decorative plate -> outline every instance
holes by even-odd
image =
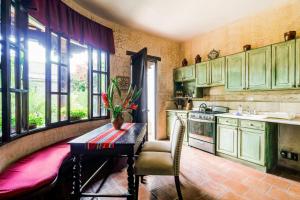
[[[210,51],[208,55],[208,59],[210,60],[218,58],[220,54],[220,50],[218,51],[214,49]]]

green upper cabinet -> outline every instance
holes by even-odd
[[[297,39],[296,42],[296,85],[299,89],[300,85],[300,39]]]
[[[181,67],[174,70],[174,81],[179,82],[186,81],[190,81],[195,79],[195,65],[189,65],[191,66]]]
[[[206,87],[210,86],[209,83],[210,85],[209,66],[209,62],[203,62],[201,63],[197,63],[196,66],[196,86],[199,87]]]
[[[291,41],[283,42],[278,44],[272,45],[272,88],[275,89],[293,88],[296,86],[295,83],[295,51],[296,53],[295,48],[296,43],[295,40],[289,40]]]
[[[264,47],[252,50],[246,52],[246,89],[249,90],[258,90],[271,89],[271,46],[267,46],[265,47]]]
[[[241,52],[243,53],[240,53],[232,55],[226,57],[226,79],[225,77],[226,84],[225,86],[226,90],[233,91],[239,91],[245,89],[245,72],[246,74],[245,65],[245,52]]]
[[[210,84],[211,86],[215,86],[224,85],[225,81],[225,57],[221,57],[223,58],[220,58],[209,61],[210,73]]]

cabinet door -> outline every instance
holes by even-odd
[[[220,58],[213,60],[209,61],[210,67],[210,82],[211,86],[215,86],[224,85],[225,81],[225,57],[221,58]]]
[[[244,89],[245,89],[245,53],[243,52],[241,53],[240,53],[229,56],[226,57],[226,90],[233,91],[240,91]]]
[[[267,47],[260,48],[252,50],[246,52],[246,89],[252,90],[256,90],[271,89],[271,46],[267,46]]]
[[[238,133],[238,158],[258,164],[263,165],[265,165],[265,133],[266,132],[257,130],[249,129],[240,129]]]
[[[272,88],[276,89],[291,88],[295,87],[295,40],[291,40],[291,41],[281,43],[273,45],[272,46]]]
[[[185,67],[182,68],[183,72],[183,75],[184,81],[189,81],[195,79],[195,66],[193,65]]]
[[[218,123],[217,128],[217,152],[223,153],[234,157],[237,157],[237,127],[233,126],[231,126],[219,125]]]
[[[297,39],[296,42],[296,85],[299,89],[300,85],[300,39]]]
[[[180,82],[184,81],[184,76],[182,68],[177,68],[179,69],[175,69],[174,72],[174,81],[176,82]]]
[[[201,87],[205,87],[209,86],[209,66],[208,62],[204,62],[196,64],[196,86]]]
[[[186,118],[181,118],[185,127],[184,136],[184,142],[188,142],[187,131],[187,125],[188,127],[187,122],[187,118],[185,117]]]

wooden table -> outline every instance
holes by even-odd
[[[134,199],[134,157],[144,140],[146,133],[146,123],[135,123],[132,128],[131,128],[115,142],[114,148],[101,149],[97,149],[91,150],[87,149],[87,138],[92,138],[103,133],[112,127],[111,123],[103,126],[85,134],[69,142],[71,146],[71,151],[73,162],[73,187],[72,196],[74,199],[78,199],[81,197],[127,197],[127,199]],[[82,166],[81,164],[82,156],[88,154],[96,154],[102,157],[127,157],[127,161],[128,167],[127,166],[128,180],[128,193],[124,194],[112,194],[108,195],[96,193],[83,193],[84,188],[98,173],[103,165],[90,177],[86,183],[82,184],[81,181],[81,176]]]

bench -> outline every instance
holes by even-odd
[[[42,149],[23,158],[17,161],[11,165],[4,171],[0,175],[0,199],[5,199],[15,197],[19,197],[23,194],[29,193],[35,191],[44,187],[51,184],[56,181],[61,166],[64,161],[70,157],[70,145],[65,141],[50,146]]]

